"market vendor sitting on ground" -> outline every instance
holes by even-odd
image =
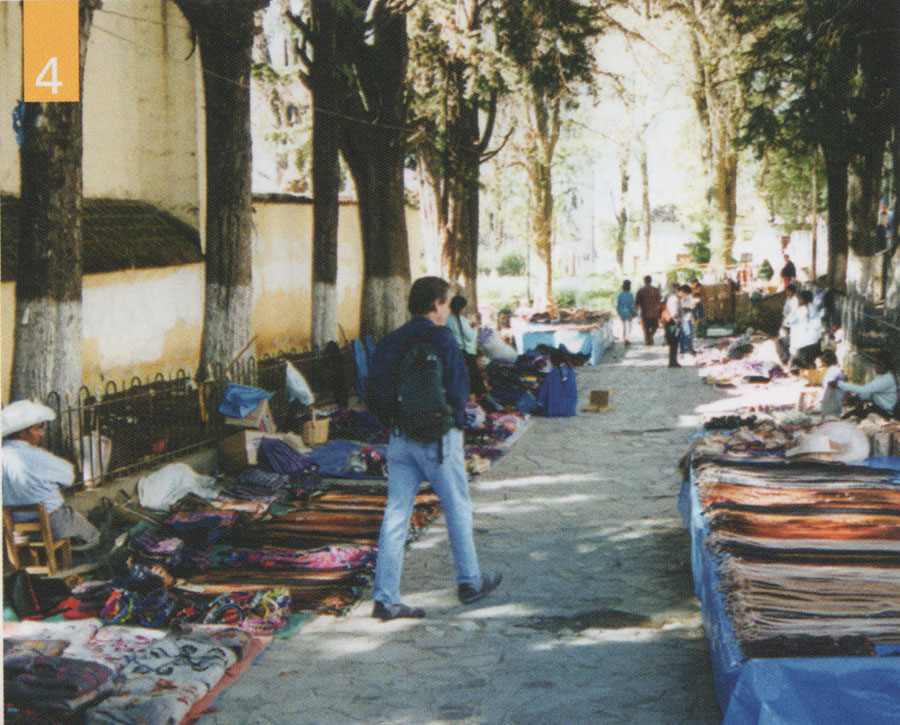
[[[382,620],[425,617],[424,610],[402,604],[399,590],[405,545],[416,494],[424,480],[428,480],[441,502],[455,565],[459,600],[465,604],[475,602],[498,586],[503,576],[496,572],[481,572],[474,544],[472,512],[463,449],[463,431],[466,421],[465,405],[469,394],[469,380],[461,351],[450,330],[444,326],[450,313],[448,283],[439,277],[423,277],[413,282],[408,299],[409,321],[380,340],[376,348],[369,376],[367,402],[370,409],[391,431],[386,457],[388,465],[388,497],[379,537],[373,593],[373,616]],[[437,417],[442,423],[431,442],[423,427],[410,430],[421,409],[431,410],[428,387],[434,387],[440,402]],[[431,363],[440,381],[428,386],[432,379],[423,365],[410,362],[414,355]],[[401,400],[403,389],[407,390],[407,398],[420,397],[415,401]],[[417,389],[409,382],[421,381]]]
[[[2,411],[2,497],[4,506],[19,506],[43,503],[48,513],[52,533],[55,539],[70,538],[75,552],[93,549],[100,541],[100,533],[83,516],[64,503],[61,489],[71,486],[74,481],[74,469],[71,463],[41,448],[45,435],[45,423],[56,418],[54,411],[45,405],[22,399],[4,407]],[[28,514],[15,513],[15,520],[27,520]]]
[[[843,381],[836,382],[837,389],[853,394],[857,399],[855,407],[843,417],[853,416],[862,418],[873,412],[885,418],[891,418],[897,405],[899,389],[897,375],[893,369],[890,353],[882,351],[873,357],[875,377],[868,383],[864,385],[858,385]]]

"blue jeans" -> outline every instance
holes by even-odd
[[[682,323],[682,329],[680,337],[680,350],[683,354],[688,352],[693,349],[693,338],[694,328],[692,320],[684,320]]]
[[[388,470],[388,498],[379,537],[373,596],[374,600],[388,605],[401,602],[399,589],[404,553],[415,496],[424,480],[428,481],[440,499],[446,522],[451,549],[455,563],[457,584],[480,585],[481,576],[474,544],[472,525],[472,510],[465,467],[462,431],[454,428],[445,434],[442,442],[443,461],[438,463],[438,443],[423,444],[410,440],[402,434],[392,433],[386,454]]]

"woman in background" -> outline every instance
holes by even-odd
[[[637,314],[635,299],[631,291],[631,282],[627,279],[623,281],[622,288],[616,299],[616,306],[617,312],[622,322],[624,346],[629,346],[629,339],[631,334],[632,320]]]
[[[480,397],[486,393],[486,389],[483,376],[477,361],[477,330],[473,329],[463,315],[467,306],[467,299],[461,295],[455,295],[450,302],[450,316],[445,324],[450,330],[460,347],[462,351],[470,379],[470,393]]]

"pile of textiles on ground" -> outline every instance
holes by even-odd
[[[699,375],[705,382],[721,387],[735,387],[742,383],[765,383],[788,377],[788,373],[779,360],[775,340],[763,338],[749,338],[743,337],[701,346],[694,360]]]
[[[877,646],[900,642],[900,609],[897,605],[900,588],[900,459],[865,459],[865,435],[860,433],[863,449],[858,455],[872,464],[840,463],[827,451],[789,457],[814,431],[780,430],[769,424],[756,435],[751,427],[736,430],[734,446],[727,441],[729,434],[718,432],[700,435],[693,448],[692,479],[709,532],[704,544],[718,569],[725,609],[745,657],[860,656],[875,655]],[[842,422],[822,426],[849,426]]]
[[[21,622],[4,624],[4,722],[9,723],[85,723],[89,725],[164,725],[191,722],[204,713],[223,689],[234,683],[271,640],[228,625],[189,624],[176,633],[136,626],[105,625],[96,618],[69,622]]]

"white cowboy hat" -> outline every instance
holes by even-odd
[[[2,420],[2,438],[11,434],[28,428],[34,425],[56,419],[55,411],[45,405],[28,400],[19,400],[4,407],[0,416]]]
[[[861,461],[869,456],[870,446],[868,436],[855,425],[844,421],[833,421],[819,425],[807,433],[798,433],[792,443],[792,447],[785,452],[786,457],[802,456],[807,459],[851,463]]]

